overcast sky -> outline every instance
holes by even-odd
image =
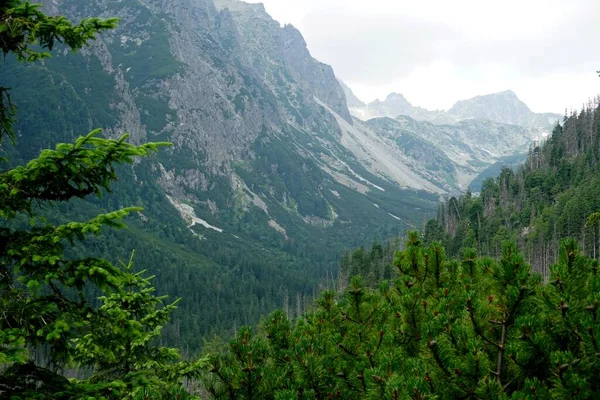
[[[364,102],[385,97],[391,91],[403,93],[412,104],[432,109],[448,109],[455,101],[479,95],[511,89],[536,112],[564,112],[565,108],[578,108],[590,97],[600,94],[600,79],[595,72],[600,69],[600,0],[411,0],[250,0],[264,3],[268,12],[281,23],[291,23],[302,32],[314,57],[332,66],[339,77],[346,82]]]

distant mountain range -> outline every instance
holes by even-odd
[[[394,118],[400,115],[408,116],[419,121],[425,121],[437,124],[454,124],[458,122],[473,119],[486,120],[499,123],[522,126],[530,130],[533,139],[537,139],[550,133],[556,122],[562,120],[562,115],[551,113],[535,113],[510,90],[497,93],[479,96],[470,99],[459,101],[448,111],[438,110],[428,110],[411,104],[402,94],[396,93],[389,94],[384,101],[376,100],[367,104],[358,99],[347,85],[342,83],[342,87],[348,100],[348,106],[353,116],[363,120],[380,117],[390,117]]]
[[[492,121],[521,126],[539,132],[553,128],[557,122],[562,120],[563,116],[552,113],[533,113],[526,104],[518,98],[516,94],[510,90],[501,92],[487,95],[479,96],[466,100],[459,101],[447,112],[458,120],[477,119],[484,119]]]

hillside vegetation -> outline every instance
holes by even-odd
[[[600,250],[600,235],[597,224],[586,223],[589,216],[600,208],[600,109],[598,98],[585,106],[581,111],[572,113],[562,124],[557,126],[544,143],[530,148],[526,162],[515,171],[505,167],[497,177],[485,180],[477,197],[469,193],[456,198],[451,198],[439,209],[437,220],[429,221],[425,233],[426,241],[441,240],[451,255],[458,255],[463,248],[473,247],[482,255],[498,256],[501,251],[501,242],[508,239],[516,241],[535,270],[548,274],[549,266],[557,259],[559,239],[566,237],[576,238],[581,244],[581,249],[586,255],[595,257]]]

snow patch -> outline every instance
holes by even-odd
[[[220,233],[224,230],[210,224],[204,220],[197,217],[193,208],[189,204],[182,203],[168,195],[166,195],[169,201],[179,212],[182,218],[188,223],[188,227],[191,228],[196,225],[201,225],[208,229],[211,229]]]
[[[388,213],[390,216],[397,220],[402,221],[404,221],[399,217],[395,216],[394,214]]]
[[[320,167],[323,171],[327,173],[333,177],[335,181],[341,184],[362,194],[369,192],[369,188],[367,186],[353,180],[346,175],[332,169],[326,166],[321,164]]]

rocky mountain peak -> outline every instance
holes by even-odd
[[[297,92],[302,91],[301,97],[310,102],[314,96],[324,102],[352,125],[352,118],[348,109],[344,92],[337,80],[331,67],[316,60],[312,57],[308,49],[307,44],[299,30],[290,24],[282,26],[268,15],[262,5],[250,4],[235,0],[214,0],[215,4],[218,10],[228,9],[231,14],[240,33],[240,38],[244,52],[249,55],[249,62],[270,88],[276,91],[282,90],[284,81],[288,87],[280,96],[292,96],[287,100],[291,106],[299,97]]]
[[[457,121],[455,118],[443,111],[430,111],[420,107],[412,105],[403,94],[395,92],[390,93],[383,101],[378,99],[368,104],[364,103],[357,98],[347,86],[342,83],[351,112],[355,117],[365,121],[373,118],[386,117],[394,118],[403,115],[409,116],[420,121],[426,121],[438,124],[451,124]]]
[[[451,115],[460,120],[475,119],[483,119],[498,122],[522,126],[534,130],[542,135],[550,132],[555,122],[561,118],[561,115],[549,113],[541,114],[532,112],[528,106],[521,100],[513,90],[507,90],[501,92],[479,96],[457,102],[448,112]]]
[[[410,104],[406,99],[403,94],[395,92],[391,92],[393,93],[388,94],[385,101],[390,102],[388,101],[393,101],[404,102],[408,104]]]
[[[283,35],[286,46],[290,47],[294,46],[298,48],[304,48],[308,51],[307,44],[304,38],[299,30],[291,24],[286,24],[283,28]]]
[[[468,119],[486,119],[497,122],[518,124],[523,120],[530,117],[532,113],[528,106],[522,101],[517,96],[512,90],[508,90],[500,92],[486,95],[477,96],[466,100],[458,101],[448,112],[461,120]]]

